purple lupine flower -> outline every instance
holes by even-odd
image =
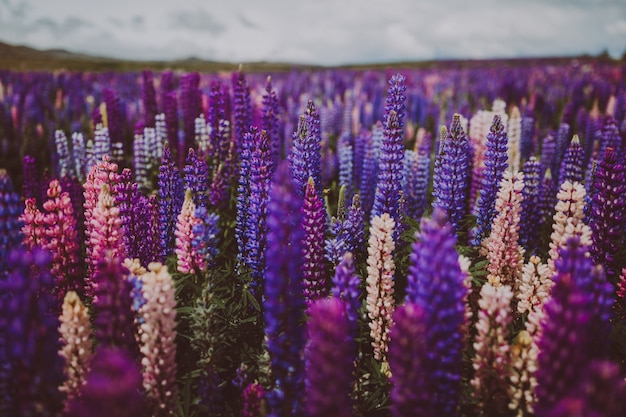
[[[495,203],[497,194],[505,171],[508,165],[508,137],[500,116],[495,114],[490,130],[487,136],[486,148],[482,184],[478,201],[477,216],[477,227],[472,238],[472,245],[479,246],[484,238],[488,235],[491,229],[491,225],[496,215]]]
[[[412,302],[405,305],[399,306],[394,313],[393,320],[394,324],[391,330],[389,353],[392,386],[391,391],[391,416],[396,417],[407,417],[433,415],[438,411],[433,405],[435,399],[433,387],[434,381],[427,379],[431,375],[433,366],[428,363],[428,345],[425,337],[427,333],[426,324],[426,311],[420,306]]]
[[[339,139],[337,147],[338,158],[339,162],[339,186],[346,186],[346,194],[348,197],[352,195],[353,185],[353,147],[350,141],[351,135],[347,133],[343,133]]]
[[[406,80],[404,76],[398,74],[391,77],[385,107],[383,136],[379,155],[378,174],[372,217],[388,212],[396,224],[400,225],[400,214],[399,209],[403,167],[404,149],[403,141],[404,137],[405,100]]]
[[[106,106],[107,126],[109,135],[111,142],[119,142],[124,143],[123,136],[124,122],[125,124],[124,118],[122,113],[122,109],[119,97],[116,91],[108,87],[103,90],[103,98]]]
[[[82,242],[84,222],[84,215],[83,211],[84,205],[83,183],[76,177],[64,177],[60,179],[61,188],[68,193],[73,209],[75,217],[76,216],[79,238]]]
[[[424,310],[425,333],[423,337],[426,348],[426,353],[423,373],[429,387],[430,402],[428,405],[431,415],[450,416],[456,415],[456,409],[459,403],[461,387],[461,379],[466,322],[464,301],[468,291],[464,283],[465,275],[461,270],[455,246],[456,240],[454,231],[443,209],[434,208],[432,219],[423,218],[417,240],[413,245],[407,278],[406,301],[416,305]],[[447,317],[442,322],[441,317]]]
[[[40,198],[40,194],[39,189],[40,189],[39,176],[36,163],[35,158],[29,155],[25,155],[23,159],[23,177],[22,198],[25,200],[29,198],[33,198],[37,199]]]
[[[152,71],[149,69],[144,69],[142,72],[143,89],[142,87],[142,99],[144,114],[144,125],[147,127],[155,127],[155,118],[158,112],[157,109],[156,94],[154,86],[154,79]]]
[[[554,163],[555,163],[555,169],[559,169],[559,171],[552,171],[556,174],[558,172],[560,178],[560,167],[565,153],[568,147],[568,142],[570,127],[568,123],[563,122],[559,124],[559,128],[556,134],[556,155]]]
[[[354,155],[353,159],[354,171],[355,186],[360,186],[358,182],[362,177],[363,169],[363,165],[365,157],[366,149],[368,141],[367,136],[371,135],[367,129],[361,128],[359,132],[354,139]]]
[[[524,187],[522,190],[522,211],[520,221],[520,242],[527,252],[532,254],[536,253],[538,246],[539,232],[540,228],[538,226],[541,222],[541,211],[537,209],[540,205],[541,187],[540,173],[541,169],[541,163],[534,157],[530,157],[524,164],[523,170],[524,178]]]
[[[584,151],[580,143],[578,136],[574,135],[569,146],[565,152],[559,172],[559,186],[566,181],[583,183],[582,182],[584,178],[583,167],[583,153]]]
[[[378,158],[378,151],[374,146],[373,136],[382,133],[382,124],[378,123],[374,129],[374,133],[369,133],[361,139],[366,142],[364,146],[365,149],[363,159],[362,173],[360,177],[360,194],[363,205],[363,210],[369,218],[374,202],[375,189],[377,180]]]
[[[127,268],[123,266],[119,258],[111,258],[106,254],[96,268],[94,279],[94,292],[93,307],[95,314],[94,326],[95,332],[95,338],[100,347],[116,347],[125,349],[135,358],[139,358],[139,350],[136,338],[136,330],[135,319],[132,308],[134,300],[131,298],[132,284],[127,278],[129,272]]]
[[[62,396],[58,389],[63,380],[63,360],[58,354],[60,347],[58,331],[59,323],[60,305],[53,295],[54,281],[49,271],[51,259],[50,253],[36,247],[31,253],[20,247],[10,252],[6,258],[7,276],[0,281],[0,366],[4,372],[0,377],[0,397],[0,408],[5,407],[6,416],[56,416],[62,409]],[[2,388],[8,388],[8,392],[4,392]]]
[[[402,193],[405,203],[406,216],[413,217],[412,214],[415,210],[414,207],[417,203],[418,197],[417,199],[415,191],[417,180],[417,168],[418,154],[412,150],[404,150],[403,167],[403,172]]]
[[[605,156],[598,166],[594,181],[594,189],[589,222],[592,232],[592,244],[590,248],[590,252],[595,264],[599,264],[604,266],[608,278],[615,286],[619,274],[624,265],[623,261],[619,256],[624,239],[626,212],[626,201],[624,195],[626,191],[626,171],[623,164],[619,163],[616,152],[610,146],[606,151]]]
[[[610,116],[606,118],[601,133],[601,138],[599,154],[602,159],[606,155],[606,151],[609,147],[613,148],[618,156],[621,155],[621,151],[622,147],[621,145],[622,141],[616,121]],[[619,160],[620,163],[623,163],[623,160]]]
[[[534,151],[534,144],[533,140],[534,136],[534,119],[531,117],[523,117],[521,127],[520,152],[520,156],[523,161],[527,160],[533,155]]]
[[[93,358],[91,368],[86,378],[86,384],[81,390],[81,395],[69,405],[68,417],[106,417],[110,416],[123,417],[134,417],[146,415],[147,407],[145,398],[142,394],[142,378],[139,367],[132,356],[122,348],[114,348],[100,347]]]
[[[272,163],[270,172],[273,172],[273,169],[276,164],[283,159],[282,148],[282,137],[280,134],[280,126],[278,104],[278,100],[276,91],[272,89],[271,79],[268,75],[265,91],[263,95],[261,115],[261,130],[265,130],[267,133],[272,151]]]
[[[56,173],[59,178],[64,176],[73,174],[73,165],[70,156],[69,147],[67,137],[62,130],[55,130],[55,141],[57,162],[57,166]]]
[[[542,177],[549,168],[554,176],[557,174],[556,170],[554,169],[557,149],[556,148],[556,142],[554,137],[550,134],[543,139],[542,144],[541,155],[540,160],[542,164]]]
[[[237,215],[235,229],[235,235],[238,247],[238,262],[241,264],[246,256],[246,252],[248,248],[247,230],[248,226],[248,218],[250,215],[250,203],[249,201],[252,196],[250,192],[251,159],[252,153],[255,148],[255,136],[259,134],[256,126],[251,126],[249,132],[246,132],[239,143],[240,151],[240,159],[239,172],[236,203]]]
[[[161,76],[160,89],[161,87],[160,94],[160,104],[162,108],[165,108],[166,96],[175,90],[174,75],[172,71],[168,70],[162,73]]]
[[[597,416],[612,417],[620,417],[626,414],[626,406],[623,400],[626,395],[626,384],[617,364],[607,360],[596,360],[584,365],[585,369],[583,373],[584,377],[580,383],[570,388],[568,394],[564,397],[546,413],[538,416],[555,417]]]
[[[245,387],[242,393],[242,404],[241,417],[259,417],[264,415],[263,410],[264,409],[263,402],[265,395],[265,391],[262,385],[258,383],[251,383]]]
[[[303,249],[303,291],[305,302],[309,308],[315,300],[325,297],[327,290],[324,260],[325,209],[322,201],[315,189],[314,179],[310,176],[306,187],[302,210],[302,227],[304,232]]]
[[[225,94],[222,85],[219,81],[212,81],[210,91],[208,98],[208,103],[207,122],[209,130],[209,147],[212,158],[211,164],[211,168],[215,169],[221,164],[225,163],[228,156],[229,146],[229,135],[225,134],[230,127],[224,124],[229,122],[226,118],[226,111]]]
[[[414,218],[421,218],[424,214],[427,208],[428,202],[428,188],[430,180],[431,154],[431,140],[430,135],[426,135],[424,141],[418,148],[416,175],[414,189],[414,199],[413,204],[409,206],[410,208],[409,215]]]
[[[365,234],[364,229],[364,213],[361,207],[360,197],[357,193],[353,198],[352,204],[347,213],[338,213],[338,218],[333,218],[330,228],[330,237],[326,239],[325,245],[326,257],[333,266],[338,264],[347,252],[352,253],[357,259],[361,258],[364,251]],[[340,190],[340,207],[342,203],[342,193]]]
[[[540,189],[539,203],[536,208],[539,212],[541,220],[541,224],[549,226],[552,224],[552,219],[555,211],[555,207],[557,200],[557,190],[556,185],[552,177],[552,174],[550,169],[544,171],[545,173],[543,177]],[[543,171],[543,163],[541,163],[542,169]]]
[[[184,168],[184,187],[192,191],[193,200],[196,207],[208,207],[209,199],[208,194],[209,168],[205,157],[202,152],[196,151],[192,148],[189,148],[188,154]]]
[[[201,94],[199,89],[200,77],[199,72],[192,72],[182,76],[180,83],[181,87],[180,101],[182,108],[183,116],[184,138],[183,142],[179,144],[179,152],[186,154],[189,148],[194,148],[195,144],[195,119],[202,113],[201,104]]]
[[[82,133],[74,132],[72,135],[72,155],[71,157],[75,173],[79,180],[83,181],[87,173],[86,171],[87,161],[86,149],[84,139]]]
[[[178,135],[179,124],[178,109],[178,102],[175,90],[164,95],[164,105],[165,123],[167,134],[167,141],[172,159],[178,161],[177,166],[182,169],[185,154],[183,153],[182,158],[178,153]]]
[[[461,115],[455,113],[449,130],[440,146],[440,150],[436,158],[436,170],[433,185],[433,193],[434,197],[433,208],[438,207],[447,211],[451,224],[456,232],[460,227],[460,223],[467,212],[466,202],[469,189],[469,145],[467,137],[461,125]]]
[[[308,417],[347,417],[352,415],[351,395],[353,388],[353,377],[354,367],[353,360],[356,350],[356,344],[349,334],[349,323],[343,303],[337,298],[317,300],[309,308],[309,320],[307,326],[309,342],[306,347],[306,409]]]
[[[192,227],[193,236],[192,241],[192,249],[203,259],[206,264],[207,268],[213,267],[219,251],[218,247],[219,239],[219,215],[215,213],[209,213],[205,207],[197,207],[193,216],[198,220]]]
[[[268,206],[267,265],[265,275],[265,289],[264,314],[267,343],[274,385],[267,394],[270,416],[283,417],[302,414],[304,387],[302,353],[305,341],[305,333],[303,325],[305,306],[301,285],[302,279],[302,241],[303,237],[301,211],[301,199],[298,195],[295,182],[291,179],[289,167],[285,162],[276,168]]]
[[[354,258],[352,253],[346,252],[343,256],[339,264],[336,266],[334,275],[332,279],[332,288],[331,292],[333,296],[343,301],[345,305],[346,314],[351,325],[351,333],[352,337],[356,337],[358,329],[359,311],[361,304],[359,299],[361,292],[360,287],[361,281],[360,277],[356,274],[354,263]]]
[[[131,177],[131,173],[129,169],[124,169],[120,177],[120,182],[116,187],[116,194],[115,199],[120,211],[120,216],[122,223],[124,245],[127,257],[132,259],[136,258],[140,259],[142,265],[146,266],[154,260],[155,245],[156,237],[153,231],[153,207],[148,197],[143,196],[139,190],[137,183],[132,182]]]
[[[233,121],[234,135],[233,139],[237,145],[236,148],[238,148],[240,143],[243,139],[244,135],[249,129],[252,122],[252,108],[250,100],[250,91],[243,72],[240,68],[238,71],[232,73],[231,79],[233,92]]]
[[[309,100],[305,114],[300,117],[297,130],[293,135],[293,146],[290,157],[291,172],[293,177],[298,195],[303,196],[309,176],[314,179],[316,191],[321,194],[321,148],[320,117],[313,102]]]
[[[246,249],[246,261],[251,270],[252,280],[250,285],[254,295],[260,296],[260,291],[263,287],[263,274],[266,264],[267,215],[272,169],[272,149],[266,131],[262,131],[254,136],[254,148],[252,152],[250,164],[249,203],[246,231],[247,242]]]
[[[0,169],[0,280],[3,278],[6,271],[6,262],[9,252],[20,245],[23,239],[22,230],[22,222],[20,218],[23,210],[20,203],[18,194],[14,190],[13,184],[5,169]]]
[[[180,212],[184,198],[184,188],[183,181],[181,177],[174,161],[169,147],[165,147],[162,162],[159,169],[158,180],[159,193],[158,208],[158,219],[160,242],[160,261],[164,262],[167,257],[172,253],[175,239],[174,233],[177,217]]]
[[[588,249],[580,243],[579,237],[569,239],[556,262],[556,272],[550,300],[545,304],[545,318],[542,323],[541,335],[538,342],[539,352],[537,363],[537,402],[535,409],[537,415],[544,415],[552,406],[565,397],[569,386],[575,386],[581,382],[584,377],[584,366],[594,359],[604,359],[606,355],[606,346],[598,346],[597,340],[608,340],[608,323],[611,307],[611,286],[597,269],[593,270],[591,260],[585,253]]]

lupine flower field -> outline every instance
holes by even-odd
[[[626,68],[613,61],[590,59],[505,62],[380,70],[335,69],[256,73],[240,69],[231,73],[139,72],[0,72],[0,416],[14,417],[189,417],[212,416],[332,417],[367,416],[422,417],[531,417],[626,416]]]

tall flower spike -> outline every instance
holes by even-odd
[[[399,224],[401,215],[399,211],[404,154],[402,120],[402,115],[392,109],[386,117],[387,121],[384,130],[384,134],[381,148],[379,158],[377,185],[372,212],[372,217],[380,216],[384,213],[388,213],[394,221],[395,224]]]
[[[296,183],[291,178],[289,168],[286,163],[282,163],[275,172],[268,208],[267,265],[265,273],[265,287],[264,316],[268,350],[270,355],[272,375],[274,380],[274,385],[267,396],[271,416],[284,417],[301,414],[303,410],[303,397],[304,383],[302,353],[305,341],[305,332],[303,326],[303,321],[305,306],[301,288],[302,276],[302,244],[303,234],[301,226],[301,200],[296,189]]]
[[[84,285],[83,279],[84,275],[80,246],[78,239],[77,224],[69,194],[62,191],[58,180],[52,180],[48,192],[48,199],[43,205],[45,213],[43,219],[46,237],[46,246],[53,256],[51,271],[56,279],[55,292],[59,301],[63,299],[66,292],[72,290],[82,292]]]
[[[499,115],[495,115],[490,130],[487,136],[486,148],[482,182],[477,210],[477,228],[472,239],[473,246],[479,246],[482,241],[490,233],[492,223],[496,215],[496,199],[503,177],[508,165],[507,161],[508,137]]]
[[[268,136],[272,152],[272,162],[270,172],[273,172],[273,169],[279,161],[283,159],[282,150],[282,139],[280,133],[278,106],[278,99],[275,90],[272,89],[271,79],[268,75],[265,91],[263,95],[261,115],[261,130],[265,130]]]
[[[534,145],[533,141],[534,131],[534,119],[531,117],[523,117],[521,125],[520,152],[521,160],[526,161],[533,155],[534,151]]]
[[[58,353],[60,347],[58,331],[59,323],[58,318],[59,306],[53,295],[54,282],[52,276],[49,272],[51,257],[46,251],[36,248],[31,252],[18,248],[10,252],[6,260],[8,272],[5,279],[0,279],[0,360],[1,370],[9,374],[0,376],[0,390],[8,386],[8,392],[0,392],[0,407],[7,408],[5,416],[56,416],[62,409],[62,398],[58,389],[63,381],[63,362]]]
[[[179,163],[174,163],[175,166],[182,168],[182,161],[180,157],[178,157],[178,135],[179,124],[178,111],[178,102],[175,90],[164,95],[164,105],[165,123],[167,134],[167,142],[169,146],[171,161],[179,161]]]
[[[195,217],[195,212],[196,208],[193,202],[191,190],[187,189],[181,211],[177,219],[175,235],[175,251],[177,258],[177,271],[183,273],[195,273],[206,268],[204,260],[192,246],[193,234],[193,226],[199,222]]]
[[[360,179],[360,193],[363,204],[363,209],[369,219],[372,207],[374,203],[375,189],[377,181],[378,159],[379,149],[374,146],[380,141],[374,141],[374,135],[382,137],[382,125],[379,121],[374,127],[372,132],[367,134],[364,139],[366,141],[362,172]]]
[[[566,181],[575,182],[582,182],[584,178],[583,167],[583,156],[584,151],[580,143],[578,136],[574,135],[564,155],[559,172],[559,185]]]
[[[34,198],[30,198],[25,201],[24,213],[19,217],[18,221],[22,224],[21,233],[23,237],[23,242],[26,247],[30,249],[37,247],[43,247],[47,245],[47,240],[44,222],[45,218],[43,214],[36,206],[36,201]]]
[[[266,131],[262,130],[254,139],[254,147],[250,164],[250,178],[249,211],[247,219],[247,241],[246,258],[252,273],[252,281],[251,286],[255,295],[259,296],[263,287],[263,274],[266,264],[267,215],[272,169],[271,163],[272,159],[271,150],[271,145]]]
[[[447,211],[455,232],[460,228],[460,222],[467,212],[466,202],[469,189],[469,146],[467,137],[461,125],[461,118],[460,114],[455,114],[447,134],[440,145],[440,151],[437,157],[436,171],[433,194],[436,197],[432,207],[438,207]]]
[[[59,178],[70,175],[74,174],[73,165],[70,156],[69,147],[67,137],[62,130],[55,130],[55,139],[57,162],[57,168],[56,172]]]
[[[493,286],[489,283],[485,283],[482,287],[480,294],[478,317],[476,325],[477,334],[474,346],[476,353],[473,359],[474,377],[471,382],[481,409],[489,416],[505,415],[508,407],[508,386],[511,366],[508,339],[508,328],[512,320],[510,309],[513,292],[508,285]]]
[[[406,302],[420,307],[424,313],[424,341],[426,348],[425,358],[423,367],[424,379],[429,388],[429,414],[438,413],[443,416],[455,416],[459,402],[461,389],[462,357],[465,346],[465,332],[467,325],[465,305],[468,289],[464,282],[466,277],[459,264],[459,256],[455,248],[456,240],[454,232],[443,209],[434,209],[432,219],[423,218],[417,240],[413,245],[407,279]],[[445,316],[446,321],[440,320]]]
[[[69,407],[68,417],[107,417],[113,415],[117,417],[133,417],[145,415],[147,409],[144,397],[141,393],[141,376],[139,368],[130,355],[124,349],[116,348],[112,349],[100,347],[92,361],[93,365],[87,377],[87,381],[81,392],[81,397],[73,401]]]
[[[255,135],[259,133],[255,125],[250,130],[243,135],[239,144],[240,150],[240,160],[238,181],[236,202],[237,214],[237,220],[235,228],[235,233],[238,249],[238,254],[237,259],[240,264],[244,262],[246,257],[246,252],[248,248],[248,218],[250,215],[250,200],[253,196],[250,191],[251,161],[251,157],[252,153],[255,148]]]
[[[114,204],[114,198],[109,191],[109,187],[105,183],[102,187],[96,207],[94,208],[90,224],[91,234],[90,232],[91,254],[89,252],[87,262],[93,272],[86,281],[86,292],[89,296],[93,295],[94,286],[98,280],[95,277],[96,266],[107,256],[115,258],[123,258],[125,255],[122,224],[118,207]]]
[[[525,249],[519,243],[519,228],[520,216],[522,208],[521,204],[523,199],[522,192],[524,186],[523,173],[505,172],[495,205],[496,214],[491,229],[491,234],[483,241],[482,249],[489,262],[487,268],[489,282],[496,287],[501,284],[514,285],[519,278],[521,274]]]
[[[232,80],[233,98],[233,115],[234,139],[237,146],[243,139],[244,135],[249,129],[252,122],[252,108],[250,98],[250,90],[247,84],[245,76],[241,68],[239,70],[232,73],[231,82]]]
[[[517,172],[520,168],[520,161],[521,157],[520,152],[522,125],[522,118],[519,109],[516,105],[511,111],[510,117],[507,124],[508,148],[508,169],[512,172]]]
[[[534,254],[538,248],[538,243],[541,220],[541,211],[538,209],[540,205],[541,185],[540,174],[541,166],[534,156],[525,162],[523,171],[524,179],[524,187],[522,190],[522,211],[520,217],[520,226],[519,230],[520,236],[520,243],[529,253]]]
[[[307,325],[309,342],[306,347],[306,405],[307,415],[311,417],[343,417],[352,415],[351,397],[353,381],[353,359],[357,348],[353,338],[349,336],[349,323],[343,303],[337,298],[317,300],[309,308],[309,320]]]
[[[308,178],[313,176],[317,192],[321,194],[321,147],[320,116],[313,102],[309,100],[305,114],[300,117],[297,130],[293,135],[293,147],[290,157],[291,171],[295,182],[297,193],[303,197]]]
[[[172,252],[175,240],[175,228],[177,216],[180,212],[184,199],[183,182],[172,156],[170,148],[166,147],[163,154],[162,163],[159,169],[158,180],[159,194],[158,207],[158,219],[160,243],[160,259],[163,263]]]
[[[557,196],[558,201],[555,207],[555,213],[553,218],[553,222],[549,254],[548,265],[551,271],[555,271],[555,262],[559,256],[559,250],[564,247],[567,241],[571,237],[576,236],[581,239],[581,244],[588,247],[592,242],[591,229],[584,222],[584,211],[585,189],[579,182],[571,183],[567,181],[562,184]]]
[[[122,264],[120,258],[113,258],[109,256],[104,256],[97,266],[95,275],[93,308],[95,315],[94,325],[96,342],[102,347],[122,347],[137,358],[139,353],[135,335],[136,331],[135,319],[132,310],[133,301],[131,297],[132,286],[127,277],[129,271]]]
[[[79,396],[91,363],[93,352],[92,328],[89,311],[81,301],[76,292],[70,291],[65,296],[62,308],[59,331],[62,345],[59,353],[65,361],[65,380],[58,390],[66,395],[66,406]]]
[[[192,249],[198,254],[199,258],[204,260],[204,264],[208,268],[213,267],[219,250],[218,246],[219,240],[219,215],[215,213],[209,213],[205,207],[200,207],[195,210],[194,216],[197,220],[192,227],[193,236],[192,243]]]
[[[578,237],[568,239],[566,246],[561,249],[556,266],[556,273],[550,299],[545,305],[545,317],[542,322],[541,335],[538,342],[539,352],[537,367],[537,403],[535,409],[536,415],[542,415],[567,395],[568,387],[575,386],[584,378],[585,367],[591,360],[603,358],[598,350],[597,340],[606,340],[608,334],[603,332],[609,319],[603,311],[610,310],[610,304],[602,301],[596,294],[610,290],[610,285],[605,280],[603,284],[593,277],[591,260],[585,253],[587,248],[581,245]]]
[[[304,232],[303,249],[303,287],[305,303],[309,306],[316,300],[325,297],[327,290],[326,274],[324,260],[325,209],[322,201],[315,189],[315,184],[313,178],[309,177],[305,192],[304,200],[302,208],[302,227]]]
[[[195,136],[195,119],[202,113],[201,106],[201,94],[199,89],[200,77],[199,72],[192,72],[182,76],[180,81],[181,87],[180,97],[183,115],[184,138],[181,146],[179,146],[179,161],[182,161],[182,157],[186,154],[189,148],[193,148]]]
[[[176,311],[175,288],[174,283],[166,267],[159,263],[152,262],[148,266],[148,271],[140,276],[142,283],[142,292],[145,303],[139,310],[139,314],[143,320],[138,329],[138,337],[141,343],[140,350],[142,355],[143,375],[143,386],[146,391],[154,416],[173,416],[176,411],[177,390],[176,381]]]
[[[23,237],[21,230],[22,226],[22,220],[20,220],[20,215],[22,211],[19,201],[19,195],[14,191],[13,184],[5,169],[0,169],[0,280],[6,271],[6,262],[9,252],[21,244]],[[31,200],[33,208],[35,202]]]
[[[208,207],[208,199],[209,168],[204,155],[200,152],[196,151],[190,147],[184,169],[184,187],[192,191],[193,200],[196,207]]]
[[[599,164],[594,182],[594,191],[591,206],[591,215],[589,221],[592,233],[592,244],[590,248],[590,252],[595,264],[600,264],[604,266],[608,279],[615,284],[619,273],[624,266],[624,261],[618,256],[624,240],[626,213],[625,186],[626,171],[623,164],[617,162],[617,156],[613,148],[607,148],[604,158]]]
[[[344,254],[340,263],[336,266],[334,275],[332,279],[332,287],[331,294],[344,302],[347,316],[351,326],[352,337],[355,337],[358,329],[359,311],[361,304],[359,297],[361,292],[360,287],[361,281],[360,277],[356,274],[353,257],[352,253],[348,252]]]
[[[374,358],[381,362],[381,369],[383,373],[388,373],[387,351],[388,350],[389,334],[392,324],[392,316],[395,304],[393,299],[395,266],[393,259],[393,253],[395,246],[393,238],[394,222],[387,212],[380,216],[374,216],[371,222],[369,244],[368,248],[366,289],[367,293],[366,300],[366,305],[369,322],[370,334],[374,351]]]
[[[338,140],[337,149],[339,164],[339,186],[346,186],[346,192],[348,196],[352,195],[353,185],[353,169],[354,171],[353,161],[354,157],[353,146],[350,142],[351,136],[349,133],[344,133]]]
[[[103,156],[90,170],[83,185],[84,191],[84,210],[85,226],[86,248],[86,259],[93,259],[93,253],[95,246],[100,244],[96,238],[92,239],[92,234],[94,237],[99,230],[94,230],[93,225],[94,210],[96,210],[103,185],[107,184],[109,192],[115,192],[116,186],[119,182],[118,165],[111,162],[109,156]],[[87,278],[91,279],[93,275],[93,269],[96,261],[87,263]]]
[[[154,79],[152,71],[149,69],[144,69],[142,72],[142,101],[144,113],[144,125],[147,127],[154,126],[157,113],[156,93],[154,87]]]
[[[407,417],[429,415],[435,410],[433,406],[434,398],[432,394],[432,381],[428,381],[428,350],[425,338],[426,328],[425,312],[423,308],[412,302],[405,305],[399,306],[394,313],[389,350],[389,356],[392,386],[391,393],[391,416],[396,417]]]

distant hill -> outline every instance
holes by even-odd
[[[156,71],[165,69],[206,72],[231,71],[238,69],[239,63],[209,61],[193,57],[181,60],[163,61],[134,61],[94,56],[72,52],[62,49],[39,50],[30,47],[8,44],[0,41],[0,69],[6,69],[22,71],[33,71],[42,70],[53,71],[57,70],[92,71],[138,71],[148,67]],[[593,57],[586,55],[582,56],[500,59],[474,60],[448,60],[359,64],[341,66],[342,68],[357,69],[410,68],[421,67],[458,68],[482,67],[504,64],[513,66],[545,63],[564,64],[576,60],[582,63],[602,59],[611,59],[606,57]],[[243,64],[246,72],[266,72],[287,71],[294,68],[305,69],[320,69],[324,66],[305,65],[286,63],[252,62]]]
[[[219,71],[232,71],[238,69],[239,63],[218,62],[205,60],[194,57],[180,60],[164,61],[134,61],[94,56],[72,52],[62,49],[41,50],[25,46],[13,45],[0,41],[0,69],[6,69],[22,71],[45,70],[118,71],[127,71],[140,70],[148,67],[155,70],[174,69],[212,72]],[[313,66],[284,63],[253,62],[244,64],[246,71],[285,71],[294,68],[318,68]]]

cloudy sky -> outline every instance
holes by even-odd
[[[337,64],[449,58],[477,58],[564,55],[587,53],[596,54],[606,49],[617,58],[626,50],[626,0],[306,0],[0,0],[0,40],[40,48],[57,48],[103,56],[137,59],[168,59],[194,57],[234,62],[277,61],[332,65]]]

